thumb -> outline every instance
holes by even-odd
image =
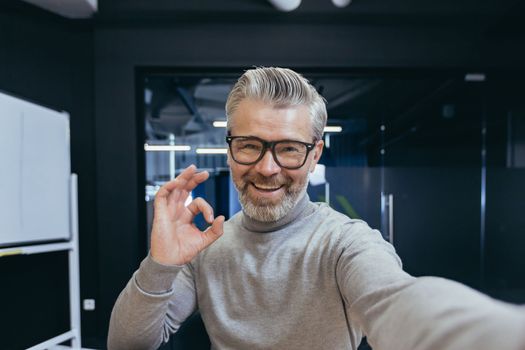
[[[206,246],[210,245],[212,243],[220,237],[223,233],[223,226],[225,219],[225,217],[221,215],[216,218],[215,219],[210,227],[209,227],[202,233],[205,237],[206,242]]]

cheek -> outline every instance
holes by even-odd
[[[297,171],[289,171],[284,174],[287,178],[291,181],[292,185],[299,185],[303,183],[308,175],[308,168],[303,169],[305,170],[300,171],[296,170]]]
[[[318,162],[318,159],[316,160],[317,153],[311,156],[313,157],[308,159],[306,164],[308,165],[308,170],[310,173],[314,171],[315,167]]]
[[[294,177],[301,178],[304,176],[308,176],[306,175],[311,172],[315,166],[315,162],[313,160],[314,158],[310,156],[309,156],[306,161],[302,168],[299,169],[299,173]]]
[[[238,181],[242,180],[244,175],[246,174],[249,167],[244,166],[236,163],[234,161],[230,161],[229,163],[231,176],[234,181]]]

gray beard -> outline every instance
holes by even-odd
[[[308,182],[308,177],[305,182],[299,185],[300,187],[296,189],[287,188],[282,200],[282,201],[276,204],[266,203],[256,203],[249,197],[247,188],[240,188],[235,184],[238,192],[239,200],[242,206],[244,213],[249,217],[255,220],[263,222],[273,222],[279,220],[285,216],[294,208],[298,201],[307,190]]]

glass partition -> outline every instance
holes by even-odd
[[[352,218],[362,219],[381,231],[385,239],[391,241],[404,263],[404,268],[414,276],[435,275],[460,281],[504,299],[525,302],[525,221],[520,213],[525,195],[525,106],[518,78],[473,74],[414,71],[393,71],[375,74],[363,73],[304,71],[303,73],[327,101],[329,130],[324,135],[325,147],[320,163],[324,166],[324,173],[316,176],[308,190],[311,200],[325,202]],[[143,78],[143,100],[146,195],[149,228],[152,220],[152,201],[159,186],[190,164],[211,172],[211,180],[197,188],[193,195],[202,196],[214,206],[217,213],[229,216],[239,210],[236,193],[231,183],[226,157],[224,104],[228,93],[241,71],[144,73]],[[198,219],[197,224],[204,227],[205,223]]]

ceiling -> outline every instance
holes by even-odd
[[[336,8],[330,0],[303,0],[300,7],[292,13],[314,13],[319,15],[344,13],[348,15],[400,16],[477,16],[481,15],[494,17],[505,13],[515,6],[519,5],[520,1],[514,0],[487,0],[483,1],[465,0],[461,1],[455,0],[428,1],[414,0],[354,0],[347,8]],[[169,14],[178,12],[195,13],[213,12],[224,13],[253,13],[260,14],[277,12],[267,0],[195,0],[191,1],[159,0],[155,1],[143,0],[99,0],[100,14],[105,15],[125,14],[143,15],[157,13]]]
[[[438,30],[442,28],[445,33],[455,32],[473,42],[483,37],[503,42],[505,38],[512,37],[525,38],[525,1],[515,0],[426,0],[353,0],[346,8],[339,8],[333,5],[331,0],[303,0],[299,8],[290,12],[281,12],[276,9],[266,0],[194,0],[190,1],[172,0],[99,0],[99,11],[94,17],[96,24],[102,27],[106,25],[115,26],[137,25],[143,27],[159,26],[170,27],[183,23],[204,24],[208,23],[245,24],[255,23],[285,25],[290,24],[364,26],[385,30],[402,28],[417,32],[419,28]]]
[[[346,8],[339,8],[333,5],[331,0],[303,0],[299,8],[291,12],[281,12],[276,9],[266,0],[194,0],[190,1],[174,0],[98,0],[98,11],[94,16],[95,23],[101,25],[109,23],[113,25],[135,23],[161,25],[175,25],[182,22],[203,23],[211,22],[230,23],[304,23],[326,25],[334,24],[408,27],[427,26],[450,28],[468,28],[469,32],[497,37],[525,35],[525,2],[518,0],[426,0],[353,0]],[[24,6],[22,0],[3,0],[1,10],[18,9],[30,10],[28,5]],[[54,0],[28,0],[37,3],[58,2]],[[79,1],[95,1],[93,0],[75,0]]]
[[[354,0],[349,6],[342,8],[335,7],[330,0],[303,0],[299,8],[289,13],[278,12],[267,0],[195,0],[191,1],[161,0],[154,1],[144,0],[100,0],[97,18],[101,20],[158,18],[177,18],[189,20],[204,20],[209,19],[229,21],[278,20],[312,20],[322,22],[344,21],[350,23],[427,23],[433,21],[448,23],[475,23],[482,26],[488,26],[510,21],[514,22],[522,18],[525,7],[522,1],[516,0],[461,0],[422,1],[418,0]]]

